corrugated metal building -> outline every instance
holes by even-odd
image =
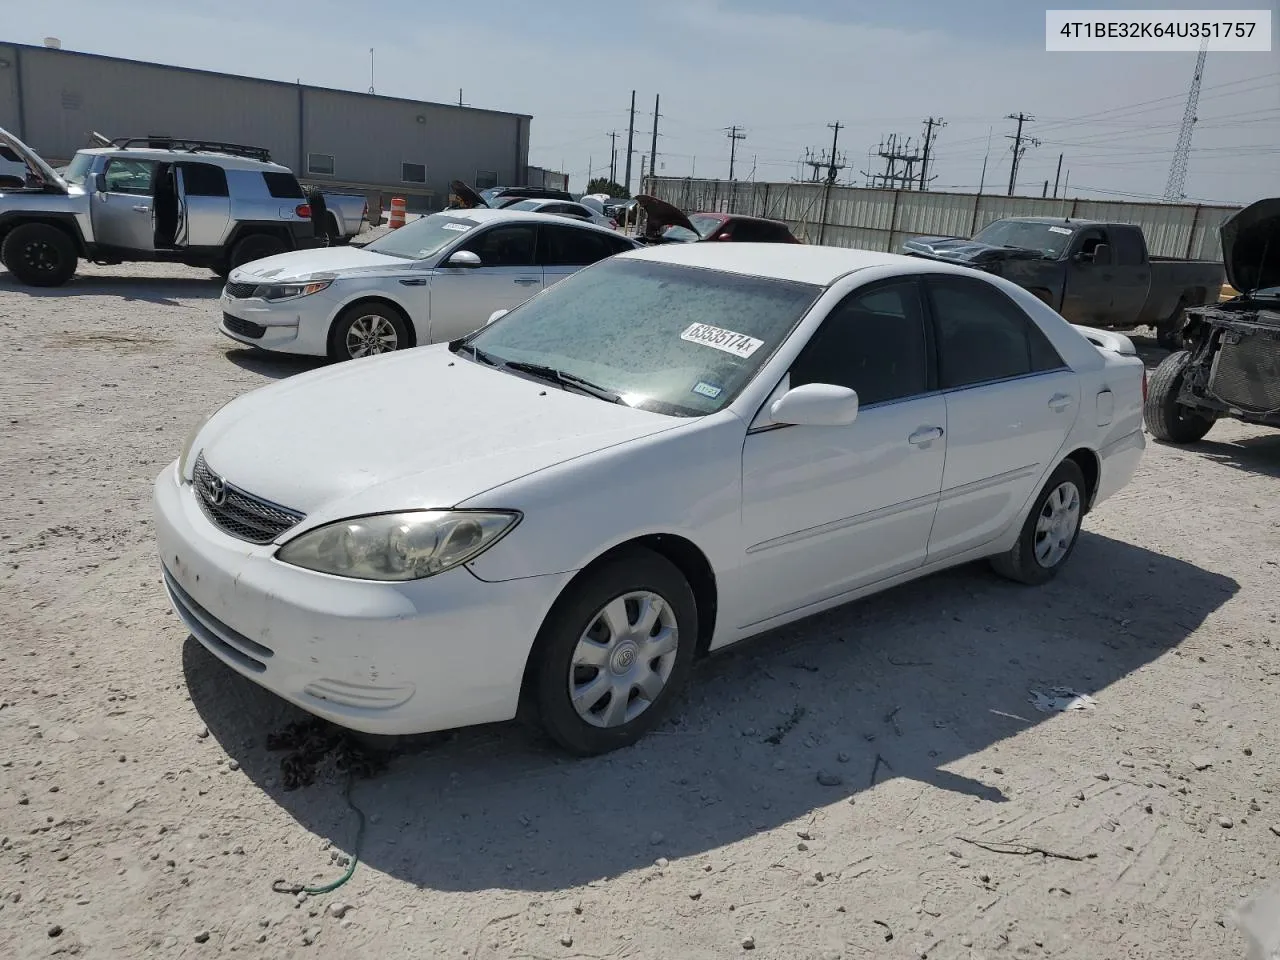
[[[440,209],[447,199],[449,181],[460,178],[479,187],[526,184],[531,116],[316,87],[0,41],[0,125],[15,133],[51,162],[66,162],[97,131],[109,137],[158,135],[215,140],[267,147],[276,161],[291,166],[303,181],[367,193],[372,209],[385,207],[391,195],[404,196],[410,210]]]

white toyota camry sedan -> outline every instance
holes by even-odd
[[[290,252],[245,264],[230,273],[221,298],[221,332],[235,341],[267,350],[345,360],[454,339],[479,328],[494,311],[510,308],[587,265],[637,247],[637,243],[608,228],[536,211],[475,209],[446,211],[420,218],[365,245]]]
[[[587,267],[463,339],[306,373],[236,398],[199,426],[155,485],[156,532],[164,582],[175,609],[195,638],[226,665],[313,714],[369,734],[419,733],[531,715],[572,752],[589,755],[629,744],[660,721],[701,653],[943,568],[983,558],[1014,581],[1042,584],[1068,563],[1086,513],[1128,482],[1143,454],[1144,368],[1124,336],[1077,330],[1028,292],[985,273],[894,255],[801,245],[679,244],[626,253]]]

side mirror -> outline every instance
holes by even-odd
[[[465,268],[474,268],[482,266],[481,258],[473,252],[465,250],[461,250],[452,254],[448,259],[446,265],[450,267]]]
[[[107,183],[105,173],[98,173],[93,175],[93,187],[96,193],[107,193]]]
[[[493,323],[509,313],[509,310],[505,309],[500,309],[491,314],[486,322],[486,326]]]
[[[853,423],[858,414],[859,402],[856,391],[849,388],[830,384],[810,383],[791,389],[771,405],[770,414],[773,421],[784,424],[818,426],[839,426]]]
[[[1092,261],[1096,266],[1109,266],[1112,262],[1111,246],[1106,243],[1099,243],[1094,250]]]

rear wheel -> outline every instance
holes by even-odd
[[[74,275],[77,265],[77,252],[72,238],[60,228],[44,223],[28,223],[17,226],[9,232],[0,248],[0,257],[8,270],[24,285],[40,287],[51,287],[63,285]]]
[[[411,346],[407,324],[404,319],[395,309],[381,303],[364,303],[351,306],[341,314],[331,330],[329,341],[329,355],[332,360],[347,360],[391,352]]]
[[[1005,554],[992,558],[990,562],[995,571],[1008,579],[1031,585],[1043,584],[1053,578],[1066,563],[1075,548],[1085,507],[1087,487],[1080,467],[1072,460],[1065,460],[1051,475],[1036,500],[1013,547]]]
[[[1203,438],[1215,422],[1216,416],[1179,403],[1178,399],[1191,357],[1188,351],[1182,350],[1171,354],[1164,359],[1151,377],[1144,407],[1144,420],[1148,430],[1158,440],[1180,444],[1193,443]]]
[[[286,246],[279,238],[266,234],[252,234],[238,241],[232,249],[228,262],[229,271],[251,262],[286,252]]]

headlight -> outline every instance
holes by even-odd
[[[223,404],[211,413],[202,418],[190,431],[186,437],[182,446],[178,463],[179,477],[182,482],[187,482],[188,462],[192,454],[195,442],[200,432],[217,413],[228,404]]]
[[[300,283],[289,283],[267,284],[260,285],[255,288],[253,296],[259,298],[270,301],[289,299],[311,295],[327,289],[334,280],[326,279]]]
[[[335,576],[380,581],[408,581],[433,576],[476,557],[512,529],[521,517],[515,512],[425,510],[360,517],[325,525],[305,533],[285,544],[275,555],[282,562]]]

